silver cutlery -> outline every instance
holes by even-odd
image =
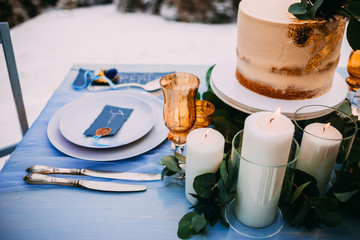
[[[94,181],[82,180],[63,178],[53,177],[35,173],[32,173],[22,178],[29,184],[41,185],[45,184],[46,185],[50,184],[51,185],[60,185],[65,186],[80,187],[89,189],[93,190],[113,192],[132,192],[145,191],[147,186],[141,185],[135,185],[123,184],[107,182]]]
[[[25,170],[30,173],[51,174],[61,174],[80,175],[84,175],[88,176],[105,178],[118,179],[127,180],[148,181],[161,180],[161,174],[136,173],[128,172],[103,171],[97,170],[82,169],[68,168],[58,168],[41,165],[33,165]]]
[[[115,84],[115,89],[121,88],[124,87],[136,87],[144,89],[145,91],[152,92],[160,89],[160,82],[159,84],[160,79],[155,79],[145,84],[133,83],[125,83]],[[102,86],[96,85],[92,85],[88,87],[88,90],[93,91],[109,90],[114,89],[107,85],[100,85]]]

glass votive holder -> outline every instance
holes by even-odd
[[[213,118],[213,114],[215,110],[215,106],[212,103],[205,100],[196,100],[196,116],[195,123],[193,127],[193,129],[201,128],[205,128],[209,126],[211,123]]]
[[[335,162],[342,163],[348,158],[357,130],[357,124],[349,115],[337,109],[322,105],[309,105],[299,108],[294,115],[294,121],[296,125],[296,136],[298,141],[301,142],[301,153],[296,168],[311,175],[316,178],[320,197],[325,196]],[[308,111],[312,113],[309,117],[309,119],[306,119]],[[314,117],[314,113],[318,113],[316,117]]]
[[[291,147],[289,153],[288,161],[285,163],[272,164],[260,163],[254,159],[245,159],[242,155],[243,130],[235,135],[232,142],[232,153],[231,158],[232,164],[239,167],[236,194],[236,198],[230,203],[225,212],[225,216],[232,228],[237,232],[242,235],[253,238],[266,238],[276,235],[282,228],[284,223],[281,211],[278,206],[284,180],[290,178],[295,169],[295,165],[299,155],[299,146],[296,140],[292,139]],[[258,150],[261,151],[261,145]]]

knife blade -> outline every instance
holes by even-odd
[[[145,181],[152,181],[161,179],[161,174],[134,173],[130,172],[120,172],[110,171],[92,170],[86,169],[64,168],[58,168],[41,165],[34,165],[26,169],[29,173],[52,174],[63,174],[80,175],[84,175],[88,176],[105,178],[116,179],[128,180]]]
[[[46,184],[57,185],[79,187],[85,188],[93,190],[113,192],[132,192],[145,191],[147,186],[141,185],[137,185],[123,184],[107,182],[94,181],[84,180],[73,179],[53,177],[41,174],[36,173],[32,173],[22,178],[29,184],[42,185],[48,185]]]

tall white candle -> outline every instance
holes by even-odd
[[[271,224],[277,212],[277,206],[281,191],[284,174],[286,169],[285,165],[287,164],[295,127],[290,119],[279,113],[262,112],[258,112],[249,116],[245,121],[241,154],[242,159],[240,160],[235,209],[235,215],[242,223],[251,227],[258,228],[265,227]]]
[[[315,177],[317,181],[317,185],[321,196],[325,195],[328,184],[331,174],[339,149],[342,139],[342,135],[337,129],[332,126],[321,123],[312,123],[305,127],[303,136],[301,144],[301,151],[299,159],[296,166],[299,169]]]
[[[200,128],[191,131],[187,136],[186,151],[186,164],[185,187],[185,191],[187,200],[194,205],[197,200],[188,193],[196,194],[193,188],[193,182],[195,177],[202,174],[212,172],[216,172],[220,166],[223,158],[225,140],[221,133],[213,129],[207,128]]]

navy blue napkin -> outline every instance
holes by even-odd
[[[96,131],[101,128],[111,128],[111,132],[106,136],[115,135],[120,128],[121,128],[124,123],[129,117],[133,110],[133,109],[122,108],[108,105],[106,105],[103,109],[99,116],[98,116],[90,126],[84,133],[84,135],[89,136],[94,136]]]
[[[158,79],[168,74],[174,73],[176,71],[172,71],[168,72],[117,72],[119,78],[116,83],[134,83],[145,84],[153,80]],[[80,68],[79,72],[72,85],[75,89],[79,90],[83,89],[87,87],[91,84],[94,79],[96,74],[93,70],[89,70]],[[109,74],[111,75],[114,71],[111,71]],[[109,69],[112,70],[117,70],[115,69]],[[108,76],[110,79],[112,78]]]
[[[145,84],[153,80],[158,79],[168,74],[174,73],[176,71],[173,71],[169,72],[122,72],[118,73],[119,75],[119,83],[134,83]]]
[[[92,80],[92,76],[94,72],[93,70],[89,70],[80,68],[77,76],[74,81],[72,85],[75,89],[81,89],[85,88],[90,84]]]

